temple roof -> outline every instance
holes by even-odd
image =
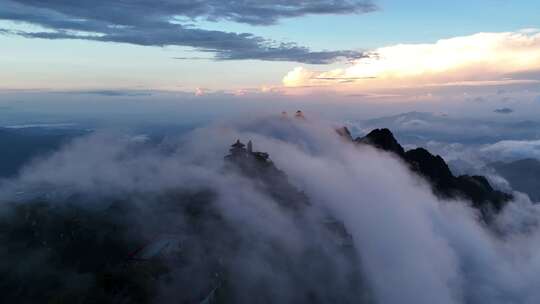
[[[237,148],[243,148],[246,146],[242,143],[241,143],[239,139],[230,147]]]

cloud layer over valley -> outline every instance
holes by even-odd
[[[130,197],[143,209],[157,202],[149,194],[159,194],[177,190],[191,192],[209,188],[215,193],[218,211],[231,225],[244,233],[239,237],[251,239],[240,251],[240,259],[224,254],[225,264],[236,265],[236,279],[228,283],[236,290],[242,290],[245,296],[237,301],[248,303],[259,287],[250,280],[270,282],[279,294],[266,294],[268,302],[298,303],[298,293],[313,289],[320,299],[341,299],[345,302],[414,303],[536,303],[540,296],[537,287],[540,282],[540,231],[537,221],[540,210],[524,197],[518,195],[489,227],[481,222],[478,213],[463,201],[442,201],[435,196],[426,182],[412,172],[396,157],[366,145],[354,145],[337,136],[331,124],[321,121],[263,117],[243,122],[227,123],[199,129],[179,140],[171,140],[157,148],[105,134],[99,134],[77,140],[52,156],[27,166],[18,178],[2,182],[2,200],[29,200],[32,196],[45,194],[51,200],[60,202],[76,193],[84,204]],[[257,181],[223,170],[223,157],[230,144],[237,139],[253,140],[254,150],[268,152],[275,165],[287,174],[291,183],[306,194],[311,204],[300,222],[279,207],[274,198],[262,191]],[[320,224],[326,215],[342,221],[354,244],[353,250],[358,266],[327,244]],[[326,250],[322,256],[325,272],[315,275],[314,265],[308,264],[300,267],[282,268],[282,261],[272,259],[273,253],[280,252],[286,254],[294,265],[301,261],[306,248],[321,246]],[[361,296],[347,289],[350,282],[332,281],[325,274],[334,278],[345,278],[352,267],[362,274],[362,283],[355,287],[372,296]],[[180,214],[172,213],[166,217],[177,218],[182,221]],[[302,269],[312,276],[293,272]],[[170,225],[170,221],[164,220],[162,226]],[[276,248],[264,244],[280,244]]]

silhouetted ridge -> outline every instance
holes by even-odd
[[[452,191],[455,186],[455,178],[443,158],[438,155],[434,156],[430,152],[423,148],[415,148],[417,149],[410,150],[405,153],[405,159],[409,164],[412,170],[428,178],[428,180],[434,184],[435,188],[446,195],[450,196]]]
[[[363,138],[357,138],[355,141],[359,143],[369,144],[382,150],[393,152],[400,156],[404,156],[405,152],[403,148],[397,141],[390,130],[385,128],[386,129],[376,129],[372,131]]]
[[[393,135],[389,129],[375,129],[365,136],[354,140],[354,142],[361,144],[367,144],[382,150],[394,153],[409,165],[411,170],[426,178],[432,186],[434,192],[439,196],[445,198],[456,198],[461,197],[470,200],[475,208],[485,211],[489,209],[498,211],[503,207],[505,203],[512,199],[511,195],[500,191],[494,190],[487,179],[482,176],[454,176],[446,162],[441,156],[432,154],[427,150],[423,148],[417,148],[406,152]]]
[[[500,211],[508,201],[512,199],[512,195],[493,189],[492,187],[484,176],[474,176],[462,175],[457,178],[457,188],[467,197],[471,199],[475,207],[482,208],[485,202],[489,202],[491,207],[496,211]]]

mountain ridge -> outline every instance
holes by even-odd
[[[430,184],[435,194],[440,197],[445,199],[462,198],[472,201],[472,206],[482,211],[485,216],[491,211],[500,211],[508,201],[512,200],[512,195],[501,191],[495,190],[484,176],[471,175],[466,175],[454,176],[445,160],[439,155],[434,155],[426,149],[420,147],[406,151],[396,139],[391,131],[387,128],[375,129],[363,137],[352,138],[350,131],[345,127],[337,129],[337,133],[348,140],[352,140],[355,144],[362,144],[369,145],[386,152],[392,153],[405,162],[412,171],[424,177]]]

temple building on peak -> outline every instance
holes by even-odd
[[[229,153],[225,158],[224,170],[233,170],[241,174],[252,181],[256,181],[255,185],[265,191],[282,206],[286,207],[289,210],[300,210],[309,205],[309,200],[305,194],[290,183],[286,174],[275,166],[275,165],[270,159],[268,153],[254,151],[252,142],[248,141],[247,145],[243,143],[238,139],[230,146]]]
[[[295,118],[300,119],[305,119],[303,112],[301,110],[297,110],[299,111],[296,111],[295,116]]]
[[[302,120],[306,120],[305,119],[304,113],[300,110],[297,110],[294,114],[294,118]],[[281,114],[281,118],[284,119],[288,119],[289,117],[288,113],[286,111],[282,111]]]
[[[262,152],[254,152],[253,147],[252,140],[248,141],[247,146],[238,139],[235,143],[232,144],[229,150],[229,154],[225,158],[226,160],[235,161],[247,160],[252,159],[265,162],[269,161],[269,154]]]

